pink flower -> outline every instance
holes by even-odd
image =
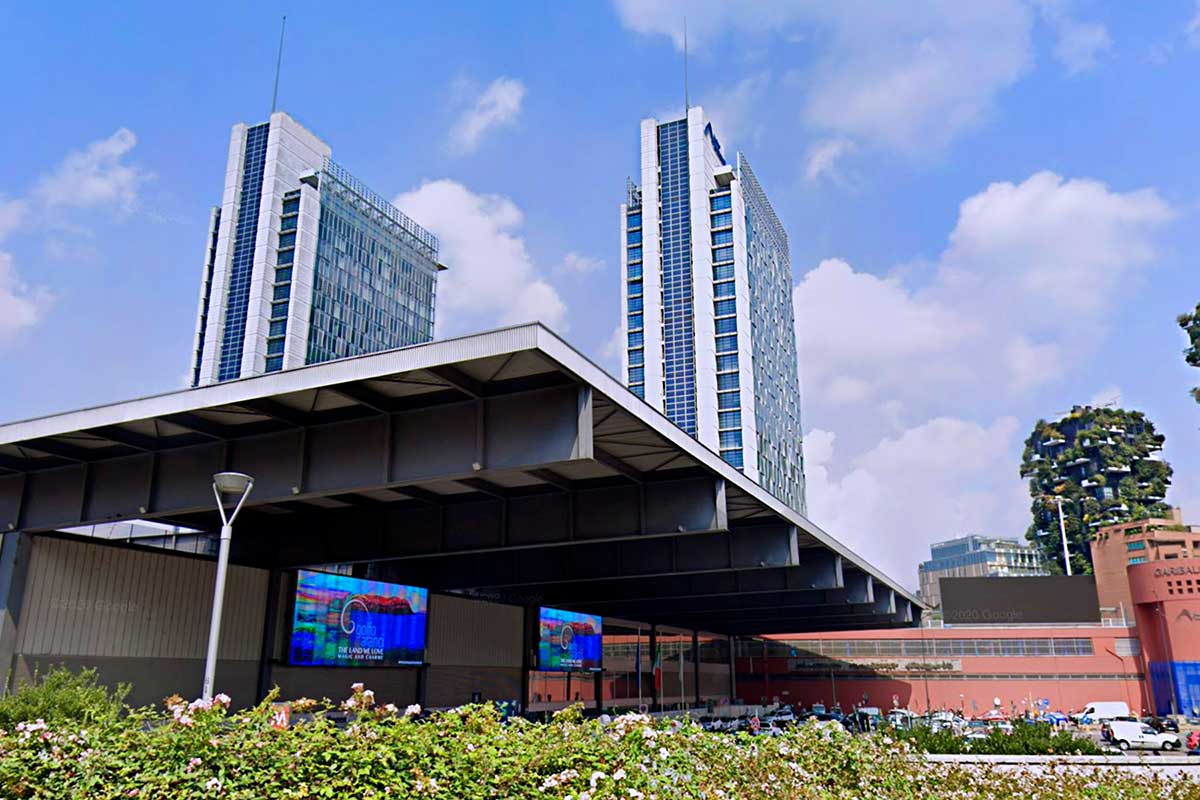
[[[205,786],[206,790],[211,791],[220,791],[221,787],[221,781],[217,778],[213,777],[207,782]]]
[[[176,718],[176,721],[180,724],[186,727],[190,727],[195,723],[191,716],[183,714]]]
[[[231,699],[228,695],[223,693],[220,693],[215,696],[214,701],[219,704],[227,708],[228,708],[231,703]]]
[[[352,692],[358,693],[363,691],[364,687],[364,683],[360,682],[356,682],[351,684],[351,688]]]
[[[405,716],[409,716],[420,715],[422,710],[421,706],[418,704],[412,704],[407,706],[404,712]]]

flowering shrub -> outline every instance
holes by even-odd
[[[1053,769],[1040,775],[996,771],[987,767],[928,763],[910,743],[884,736],[859,737],[804,726],[776,738],[709,734],[689,722],[657,721],[641,715],[620,716],[608,724],[583,719],[578,707],[559,713],[548,725],[504,720],[492,706],[469,706],[421,720],[419,708],[376,707],[366,688],[355,686],[347,715],[323,703],[311,717],[286,729],[274,728],[271,703],[231,715],[226,698],[189,703],[169,697],[167,710],[143,709],[89,728],[74,720],[53,724],[34,720],[0,731],[0,796],[7,798],[412,798],[570,798],[574,800],[663,800],[679,798],[927,798],[1022,797],[1200,799],[1200,783],[1156,777]]]

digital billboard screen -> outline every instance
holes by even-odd
[[[426,637],[428,590],[399,584],[360,579],[338,574],[298,570],[293,623],[290,647],[290,663],[296,665],[359,667],[417,665],[423,662]]]
[[[538,668],[545,671],[599,671],[602,667],[602,618],[598,616],[543,607],[539,611],[539,631]]]
[[[949,624],[1002,624],[1097,623],[1101,620],[1094,576],[1057,576],[964,577],[939,579],[943,622]]]

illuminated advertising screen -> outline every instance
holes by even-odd
[[[294,616],[290,648],[290,663],[296,665],[359,667],[417,665],[423,662],[427,623],[428,589],[356,578],[337,574],[300,570],[297,579]]]
[[[543,607],[539,611],[539,652],[538,665],[540,670],[551,671],[599,671],[602,666],[602,617]]]

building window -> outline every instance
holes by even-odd
[[[641,262],[643,259],[643,253],[642,249],[639,245],[638,247],[629,247],[627,253],[627,263]]]
[[[717,376],[719,391],[739,389],[739,374],[735,372],[721,374]]]
[[[281,220],[281,231],[294,231],[297,227],[297,223],[298,217],[286,217]]]
[[[1127,542],[1127,551],[1146,550],[1146,542],[1143,540],[1137,540],[1139,541]]]
[[[1131,565],[1139,564],[1148,562],[1146,557],[1133,557],[1135,558],[1130,558],[1128,563]]]
[[[643,326],[643,315],[640,313],[635,313],[633,314],[629,314],[628,319],[628,325],[629,329],[641,329]]]
[[[731,212],[725,212],[727,213],[713,214],[711,220],[711,227],[715,229],[732,226],[732,216]]]
[[[736,301],[732,299],[715,300],[714,307],[716,316],[726,316],[736,314]]]
[[[286,299],[285,301],[273,303],[271,307],[271,319],[279,319],[286,318],[288,310],[289,303]]]
[[[630,391],[634,394],[640,398],[644,399],[644,385],[636,385],[630,386]]]
[[[627,310],[631,312],[641,312],[643,309],[643,299],[640,295],[638,296],[628,298],[627,303],[628,307]]]
[[[299,210],[300,200],[298,196],[294,197],[288,197],[283,200],[282,215],[286,215],[297,214]]]
[[[635,349],[628,352],[628,360],[630,365],[642,365],[644,362],[644,349]]]
[[[277,356],[271,356],[266,359],[265,371],[268,372],[277,371],[281,370],[283,357],[281,355]]]
[[[716,351],[719,353],[737,351],[737,335],[729,335],[717,337],[716,342]]]
[[[643,274],[642,266],[639,262],[638,264],[630,264],[627,270],[628,274],[628,278],[632,279],[635,278],[641,278]]]
[[[632,229],[642,227],[642,217],[640,212],[627,214],[627,228]]]
[[[728,194],[721,195],[710,197],[710,207],[712,211],[717,211],[731,209],[731,195]]]
[[[717,334],[737,333],[737,324],[736,317],[727,317],[729,318],[719,319],[715,322]]]
[[[744,467],[743,458],[743,452],[740,448],[736,450],[727,450],[721,451],[721,458],[736,468],[740,469]]]
[[[629,381],[631,384],[638,383],[644,383],[644,367],[639,366],[629,368]]]
[[[639,295],[643,294],[643,284],[641,280],[631,280],[628,285],[628,292],[630,296]]]
[[[281,355],[284,351],[284,338],[268,339],[267,350],[268,355]]]
[[[733,240],[733,231],[728,229],[726,230],[716,231],[711,234],[712,245],[716,246],[719,245],[732,244]]]
[[[274,285],[273,292],[273,300],[284,300],[288,299],[290,292],[290,284]]]
[[[714,289],[714,295],[717,297],[729,297],[735,295],[735,284],[731,281],[715,284]]]
[[[730,392],[718,393],[718,407],[721,409],[736,409],[740,407],[740,403],[739,392],[734,391]]]
[[[734,257],[733,252],[733,247],[723,247],[713,250],[713,261],[716,262],[733,261]]]
[[[724,372],[738,369],[738,358],[737,354],[730,354],[717,356],[717,372]]]
[[[741,416],[740,411],[723,411],[719,413],[719,428],[727,429],[728,428],[741,428]]]
[[[281,268],[276,270],[275,275],[275,283],[281,283],[290,281],[292,277],[292,266]]]
[[[722,265],[713,267],[713,276],[714,280],[726,280],[734,278],[734,264],[731,263]]]
[[[279,321],[274,321],[270,323],[268,334],[270,336],[282,336],[286,330],[286,321],[283,320]]]
[[[640,331],[628,333],[628,347],[642,347],[644,343],[644,334]]]
[[[285,250],[278,253],[277,260],[277,264],[282,265],[288,265],[293,263],[295,250]]]
[[[642,234],[640,230],[627,231],[627,244],[633,245],[634,244],[640,244],[642,241]]]
[[[285,249],[290,248],[295,246],[295,240],[296,236],[295,232],[283,233],[279,238],[279,249]]]

